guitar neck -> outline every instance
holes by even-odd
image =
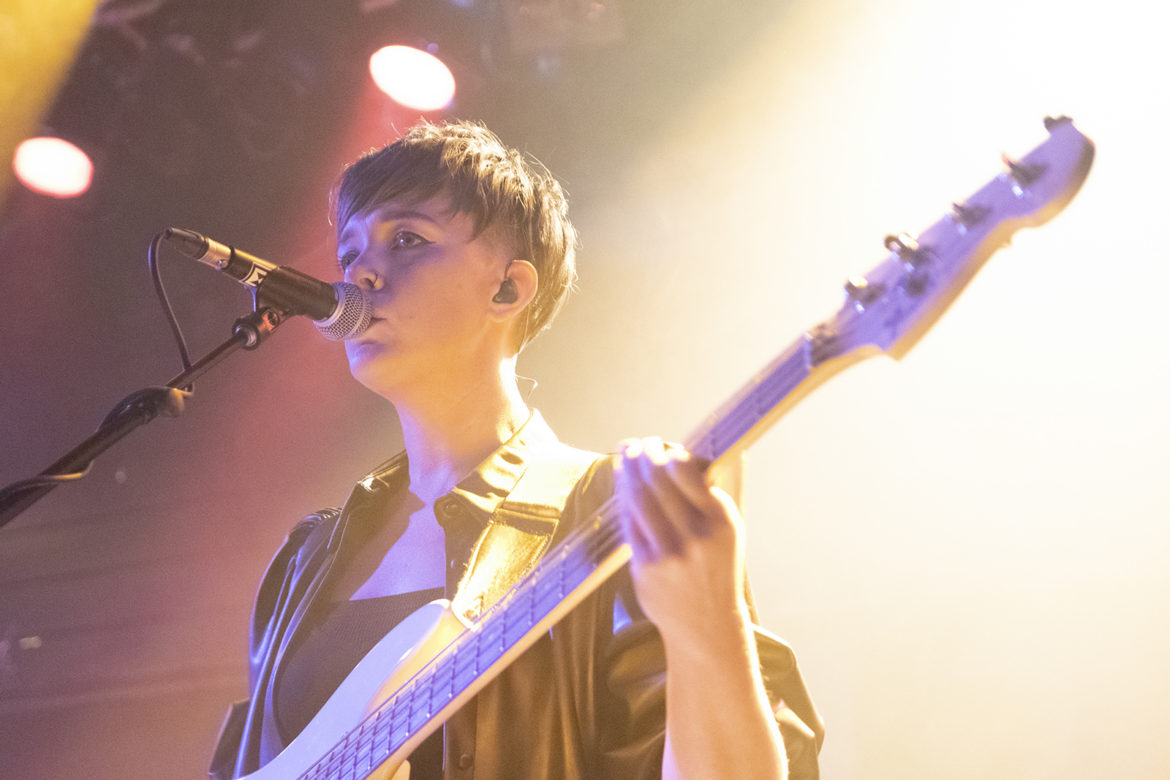
[[[836,373],[879,350],[861,348],[839,355],[834,348],[835,332],[830,322],[826,322],[805,333],[753,377],[721,406],[705,419],[701,425],[684,440],[685,448],[698,457],[714,463],[747,449],[787,412],[814,389]]]

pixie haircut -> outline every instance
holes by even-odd
[[[438,124],[423,123],[412,127],[400,140],[363,156],[345,170],[336,191],[334,209],[338,234],[355,214],[398,198],[417,203],[443,194],[449,197],[454,212],[472,217],[474,237],[486,233],[491,239],[503,241],[516,256],[531,261],[538,273],[538,288],[527,312],[521,347],[550,324],[576,280],[575,261],[577,234],[568,217],[566,197],[559,183],[540,162],[504,145],[495,134],[480,124],[461,121]]]

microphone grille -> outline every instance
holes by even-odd
[[[325,338],[331,340],[344,340],[352,338],[364,332],[369,326],[372,315],[371,304],[361,289],[357,285],[346,282],[337,282],[332,285],[336,290],[338,302],[337,307],[329,318],[315,322],[316,327]]]

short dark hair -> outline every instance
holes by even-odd
[[[434,124],[424,122],[415,126],[397,141],[363,156],[345,170],[335,191],[333,209],[339,234],[355,214],[395,199],[423,201],[439,195],[449,196],[454,211],[472,217],[475,237],[487,232],[509,243],[516,255],[533,263],[539,275],[538,288],[529,309],[520,347],[549,325],[576,281],[575,260],[577,234],[568,217],[566,196],[559,182],[534,158],[507,146],[484,125],[464,120]]]

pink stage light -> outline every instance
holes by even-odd
[[[443,108],[450,104],[455,94],[455,80],[451,72],[443,62],[430,53],[407,46],[395,45],[381,48],[370,57],[370,72],[379,89],[401,105],[420,111],[431,111]]]
[[[36,192],[59,198],[75,197],[87,191],[92,181],[94,164],[83,150],[63,139],[51,137],[36,137],[24,141],[17,147],[13,160],[14,170],[19,180],[27,187]]]

